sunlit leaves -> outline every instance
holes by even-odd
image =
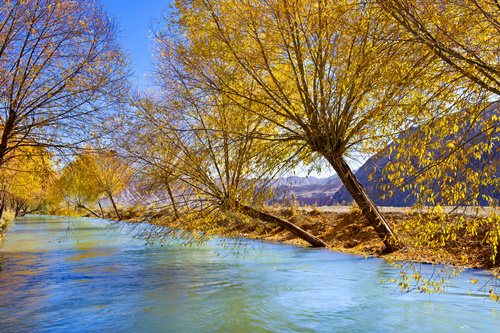
[[[101,200],[109,200],[120,220],[121,216],[117,209],[114,196],[120,193],[130,181],[132,175],[132,171],[124,159],[117,155],[116,152],[101,148],[97,151],[87,150],[77,155],[74,160],[65,165],[60,176],[51,186],[52,205],[64,215],[76,215],[81,214],[83,209],[85,213],[90,212],[96,216],[101,216],[93,210]]]
[[[48,194],[48,187],[54,176],[53,164],[51,160],[51,156],[46,149],[39,147],[27,147],[22,149],[18,149],[16,157],[5,164],[0,173],[0,177],[5,197],[4,202],[7,208],[12,210],[16,216],[34,212],[40,212],[46,203]]]
[[[434,52],[450,69],[467,78],[476,85],[497,95],[500,95],[499,62],[499,32],[500,22],[498,18],[499,7],[497,1],[471,0],[445,1],[441,0],[410,1],[401,0],[376,0],[386,12],[393,17],[398,24],[412,36],[413,41]]]

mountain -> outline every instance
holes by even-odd
[[[322,206],[327,205],[331,202],[334,194],[338,191],[342,184],[338,176],[335,175],[327,178],[307,177],[300,177],[296,176],[292,177],[282,178],[277,181],[277,195],[273,200],[273,202],[283,203],[285,200],[291,200],[295,199],[299,204],[314,205]]]
[[[500,164],[500,137],[498,133],[492,134],[491,129],[500,127],[498,106],[494,105],[484,112],[483,116],[486,121],[477,123],[465,122],[461,124],[461,130],[453,136],[433,138],[445,142],[459,140],[465,144],[477,147],[481,144],[492,149],[484,149],[479,152],[475,151],[475,158],[471,158],[469,164],[457,173],[457,177],[465,179],[467,172],[474,172],[480,175],[484,173],[484,165]],[[355,173],[357,180],[364,186],[367,193],[374,202],[380,206],[407,207],[414,205],[417,199],[413,193],[402,193],[398,188],[393,188],[393,195],[389,198],[383,199],[384,192],[382,188],[389,183],[382,171],[401,148],[393,142],[379,153],[367,160]],[[500,202],[500,192],[496,185],[500,179],[500,171],[496,171],[489,185],[482,189],[481,193],[486,194]],[[342,204],[354,201],[343,185],[333,196],[328,205]],[[480,195],[478,199],[480,205],[490,205],[489,201]],[[433,188],[434,191],[438,191],[444,182],[439,180]],[[438,204],[440,199],[438,192],[434,203],[423,203],[427,205]],[[413,128],[411,134],[422,133],[419,128]],[[434,149],[432,153],[439,155]],[[472,192],[468,188],[467,195]],[[489,130],[484,129],[487,124]],[[442,153],[445,157],[448,152]],[[493,123],[488,123],[491,119]],[[480,158],[476,157],[478,153]]]
[[[275,202],[282,203],[285,199],[289,200],[293,198],[300,204],[315,205],[321,206],[328,205],[331,201],[334,193],[343,185],[337,175],[334,176],[321,178],[310,176],[306,177],[294,176],[280,178],[273,182],[272,186],[276,188],[276,195],[271,202]],[[156,191],[145,193],[139,190],[136,183],[130,183],[120,194],[116,195],[115,201],[120,204],[126,206],[140,204],[146,202],[161,205],[169,202],[168,196],[166,192]],[[109,200],[105,199],[100,202],[104,207],[111,204]]]
[[[283,186],[289,186],[298,187],[312,185],[325,185],[337,176],[336,175],[330,177],[320,178],[312,176],[303,177],[297,176],[293,176],[280,178],[273,183],[273,185],[278,187]]]

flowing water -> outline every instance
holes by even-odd
[[[476,291],[491,278],[485,271],[468,271],[454,281],[445,294],[431,296],[412,293],[401,294],[391,286],[380,285],[381,280],[396,277],[396,271],[381,259],[367,259],[325,250],[256,242],[249,242],[237,250],[249,252],[242,256],[235,256],[215,242],[200,247],[187,247],[174,244],[148,246],[133,239],[128,228],[106,227],[106,222],[99,220],[31,216],[17,220],[10,228],[2,249],[4,266],[0,272],[0,332],[36,331],[40,332],[304,332],[500,332],[500,306],[483,295],[490,289]],[[475,286],[466,281],[473,278],[481,280]]]

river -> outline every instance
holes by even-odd
[[[250,241],[236,248],[245,255],[233,256],[230,250],[213,241],[207,245],[190,247],[173,244],[147,246],[132,238],[131,229],[95,219],[72,219],[53,217],[29,216],[17,220],[10,228],[2,249],[4,266],[0,272],[0,332],[279,332],[500,332],[500,306],[483,295],[489,290],[475,290],[487,282],[490,276],[486,271],[471,270],[466,272],[440,295],[401,293],[392,286],[380,285],[381,280],[396,277],[396,271],[381,259],[360,257],[324,250]],[[480,279],[477,285],[467,283],[472,278]]]

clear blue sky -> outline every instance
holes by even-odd
[[[141,87],[147,86],[147,80],[144,79],[144,75],[152,68],[151,48],[153,44],[151,36],[151,23],[153,19],[161,17],[162,10],[167,8],[170,3],[174,0],[144,0],[140,1],[134,0],[101,0],[101,1],[109,15],[115,18],[121,31],[121,42],[132,57],[133,68],[136,79]]]

